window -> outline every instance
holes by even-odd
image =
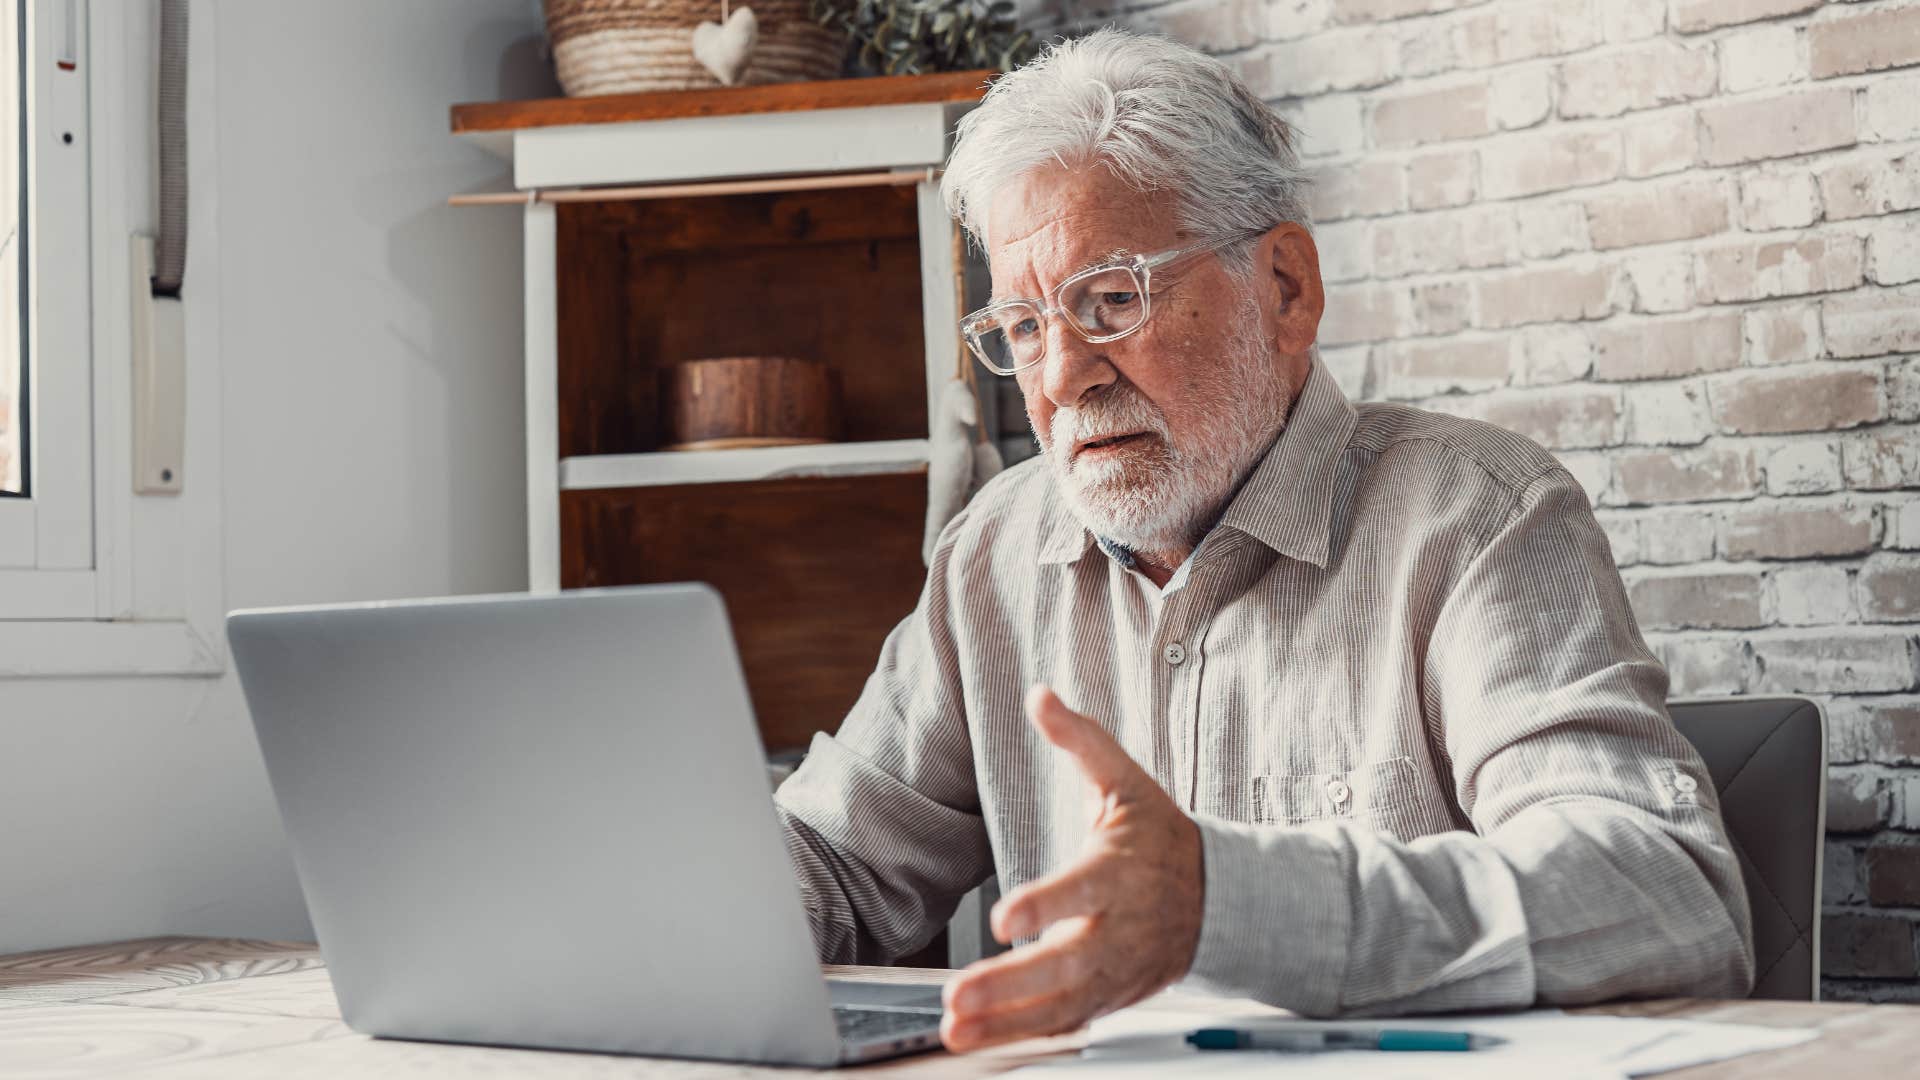
[[[88,71],[85,54],[87,4],[79,0],[0,0],[0,94],[0,229],[5,235],[0,259],[0,472],[0,618],[90,618],[96,616],[93,451],[92,253]]]
[[[0,497],[25,497],[28,493],[24,487],[25,407],[28,398],[24,367],[21,363],[21,292],[19,228],[23,190],[21,133],[22,95],[19,0],[7,0],[0,4]]]

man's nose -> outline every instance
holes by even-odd
[[[1076,407],[1091,391],[1114,382],[1118,374],[1106,358],[1105,345],[1090,345],[1068,326],[1064,316],[1055,316],[1048,320],[1048,334],[1042,366],[1043,375],[1042,390],[1056,407]]]

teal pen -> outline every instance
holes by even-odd
[[[1198,1029],[1186,1035],[1186,1041],[1201,1050],[1262,1050],[1304,1052],[1339,1050],[1426,1051],[1465,1051],[1496,1046],[1506,1041],[1498,1037],[1440,1030],[1336,1028],[1251,1030],[1223,1028]]]

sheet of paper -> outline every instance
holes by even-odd
[[[1285,1013],[1250,1002],[1228,1011],[1215,1001],[1203,1008],[1189,995],[1163,995],[1095,1022],[1081,1056],[1033,1066],[1014,1073],[1024,1080],[1050,1080],[1053,1073],[1108,1077],[1210,1077],[1279,1070],[1298,1079],[1459,1077],[1487,1080],[1551,1075],[1557,1080],[1619,1080],[1791,1045],[1814,1038],[1814,1032],[1680,1020],[1595,1016],[1571,1017],[1558,1010],[1343,1022],[1334,1026],[1463,1030],[1505,1038],[1505,1045],[1467,1053],[1343,1052],[1308,1054],[1195,1051],[1183,1041],[1186,1033],[1197,1027],[1281,1028],[1301,1023]]]

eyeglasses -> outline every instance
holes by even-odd
[[[1136,332],[1150,317],[1153,272],[1268,231],[1260,229],[1190,246],[1085,269],[1073,274],[1054,288],[1047,299],[1009,298],[994,302],[962,319],[960,327],[973,353],[995,374],[1012,375],[1038,364],[1044,358],[1048,319],[1062,315],[1067,326],[1089,344],[1112,342]]]

